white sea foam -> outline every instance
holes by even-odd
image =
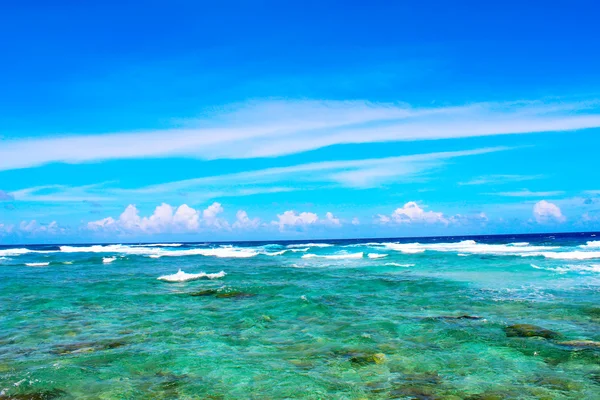
[[[73,263],[73,261],[65,261],[61,263],[67,265],[72,265]]]
[[[563,266],[553,267],[542,267],[534,264],[530,264],[533,268],[537,269],[550,271],[559,273],[564,274],[569,272],[588,273],[590,272],[595,273],[600,273],[600,264],[580,265],[572,265],[568,264]]]
[[[358,252],[360,253],[337,254],[331,255],[321,255],[311,254],[311,253],[303,255],[302,258],[314,258],[335,259],[359,259],[363,258],[363,252]]]
[[[369,253],[367,254],[368,258],[374,259],[383,258],[388,256],[388,254],[376,253]]]
[[[577,251],[567,251],[563,252],[544,252],[521,255],[524,256],[542,256],[546,258],[554,259],[573,260],[579,260],[600,259],[600,252],[596,251],[595,252]]]
[[[17,256],[30,253],[53,253],[57,251],[53,251],[47,250],[48,251],[37,250],[33,250],[25,248],[12,248],[10,249],[4,249],[0,250],[0,256]]]
[[[103,259],[103,263],[107,264],[110,263],[114,262],[116,259],[116,257],[104,257]]]
[[[197,249],[180,250],[172,251],[166,251],[160,254],[163,256],[187,256],[194,255],[211,256],[221,258],[248,258],[256,256],[260,253],[253,249],[243,248],[223,247],[221,248]]]
[[[308,246],[307,248],[297,248],[289,249],[293,252],[305,252],[309,250]]]
[[[306,243],[302,244],[293,244],[287,245],[287,248],[295,248],[314,247],[322,248],[326,247],[330,247],[334,246],[333,244],[323,243]]]
[[[288,250],[280,250],[282,251],[270,252],[264,252],[260,253],[269,256],[277,256],[285,254]]]
[[[404,264],[393,262],[390,262],[383,264],[387,266],[406,267],[412,267],[416,264]]]
[[[202,272],[196,274],[192,274],[186,273],[180,269],[176,274],[166,275],[156,278],[160,280],[171,282],[182,282],[206,278],[207,279],[215,279],[224,277],[227,274],[223,271],[216,273],[209,274]]]
[[[513,243],[509,243],[510,246],[520,247],[523,246],[528,246],[529,244],[529,242],[517,242]]]
[[[473,240],[465,240],[465,241],[449,243],[429,243],[425,244],[419,243],[383,243],[387,248],[409,254],[420,253],[426,251],[451,252],[456,252],[464,254],[484,254],[507,255],[526,255],[529,253],[535,253],[546,252],[560,248],[556,246],[532,246],[521,244],[519,246],[500,244],[488,244],[478,243]]]
[[[134,255],[145,255],[157,253],[163,250],[162,249],[158,249],[143,247],[136,247],[125,245],[116,244],[118,245],[103,245],[81,246],[61,246],[60,251],[64,253],[120,253]]]
[[[147,244],[133,245],[133,247],[179,247],[183,245],[184,244],[178,243],[170,243],[172,244],[166,243],[157,243],[155,244]]]
[[[257,250],[246,248],[238,248],[230,246],[226,246],[217,248],[195,248],[179,250],[170,250],[161,248],[145,247],[135,247],[124,245],[95,245],[91,246],[60,246],[61,252],[68,253],[115,253],[133,255],[141,255],[150,256],[156,258],[164,256],[176,257],[179,256],[192,256],[196,255],[220,257],[221,258],[242,258],[253,257],[259,254]]]
[[[600,248],[600,241],[589,241],[584,245],[579,246],[579,247],[586,248]]]
[[[48,266],[49,264],[49,262],[38,262],[34,263],[25,263],[26,266],[33,267],[41,267]]]

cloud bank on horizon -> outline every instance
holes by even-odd
[[[372,4],[357,9],[329,4],[269,4],[267,14],[241,1],[233,5],[243,18],[230,15],[231,5],[182,2],[175,10],[146,5],[144,19],[137,19],[138,7],[108,2],[91,13],[90,4],[74,5],[68,9],[14,5],[0,16],[0,34],[15,39],[2,45],[3,54],[13,62],[0,65],[0,74],[11,78],[0,85],[0,243],[182,239],[186,241],[417,236],[600,230],[600,190],[596,163],[600,129],[600,52],[588,51],[598,43],[593,11],[583,15],[574,8],[546,9],[542,19],[535,4],[504,3],[503,10],[519,6],[520,13],[503,13],[491,4],[471,6],[434,1],[423,4]]]

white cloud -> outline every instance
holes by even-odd
[[[481,103],[457,107],[415,108],[402,104],[379,104],[360,101],[267,101],[248,103],[222,114],[209,115],[205,118],[189,123],[199,128],[175,129],[129,133],[110,133],[84,136],[34,137],[4,140],[0,152],[0,170],[26,168],[53,162],[79,163],[102,160],[153,157],[184,156],[205,159],[265,157],[297,153],[337,144],[422,140],[552,131],[566,131],[599,127],[600,121],[596,103],[557,103],[529,102]]]
[[[458,214],[450,216],[445,216],[442,212],[428,211],[419,206],[415,201],[405,203],[404,206],[393,211],[392,215],[385,215],[379,214],[375,221],[381,224],[427,224],[454,225],[471,225],[475,223],[484,225],[488,220],[487,215],[482,212],[475,214]]]
[[[13,201],[14,199],[14,195],[3,190],[0,190],[0,202],[5,201]]]
[[[448,221],[441,212],[427,211],[423,210],[416,202],[412,201],[407,203],[402,207],[396,209],[389,218],[380,219],[380,221],[385,223],[390,222],[401,224],[404,223],[437,223],[448,224]]]
[[[236,214],[236,220],[232,226],[235,229],[254,229],[260,227],[260,219],[256,218],[250,219],[246,211],[242,210],[238,210]]]
[[[227,221],[217,215],[222,213],[224,210],[220,203],[216,202],[212,204],[203,211],[203,221],[205,225],[209,227],[213,227],[219,229],[228,229],[229,225]]]
[[[19,225],[19,231],[23,233],[31,235],[42,234],[50,234],[52,235],[66,232],[65,228],[59,226],[57,222],[53,221],[48,224],[41,224],[34,220],[29,221],[22,221]]]
[[[324,221],[325,224],[336,226],[340,226],[341,224],[340,219],[335,217],[334,216],[331,212],[327,212],[326,215],[326,217]]]
[[[351,222],[353,226],[354,225],[360,225],[360,220],[356,217],[354,217]]]
[[[277,225],[282,232],[288,228],[303,229],[311,225],[317,225],[333,227],[334,226],[341,226],[342,224],[340,219],[336,217],[330,212],[326,212],[324,219],[319,218],[316,213],[306,212],[298,213],[292,210],[289,210],[277,215],[277,221],[272,221],[271,225]]]
[[[317,214],[308,212],[303,212],[299,214],[292,210],[283,212],[285,213],[277,215],[278,221],[272,221],[272,225],[278,225],[280,230],[284,230],[288,227],[304,227],[308,225],[315,224],[319,220]]]
[[[534,205],[533,209],[533,213],[535,220],[539,223],[558,222],[562,222],[566,221],[566,217],[562,213],[560,208],[556,205],[545,200],[541,200]]]
[[[205,188],[226,187],[234,187],[230,194],[237,196],[241,195],[270,192],[274,189],[285,190],[285,188],[272,188],[263,186],[278,183],[288,183],[292,181],[315,182],[332,182],[348,187],[362,188],[371,187],[399,178],[413,177],[428,170],[441,166],[444,160],[459,157],[481,155],[510,149],[506,147],[493,147],[449,152],[427,153],[393,157],[337,161],[330,161],[310,163],[222,175],[211,176],[159,184],[131,190],[120,190],[115,194],[124,195],[129,194],[134,195],[171,193],[179,191],[199,190],[203,193]],[[244,192],[244,186],[253,185],[251,193]]]
[[[477,185],[498,184],[502,184],[510,182],[517,182],[531,180],[539,179],[543,178],[543,175],[518,175],[500,174],[495,175],[491,175],[481,176],[465,182],[459,182],[458,185]]]
[[[0,234],[11,234],[14,230],[14,225],[10,224],[6,224],[0,223]]]
[[[130,233],[165,233],[188,232],[198,231],[200,224],[200,219],[198,211],[184,204],[180,206],[176,209],[169,204],[163,203],[156,207],[152,215],[148,217],[140,217],[139,211],[135,205],[129,204],[117,220],[110,217],[87,223],[87,229],[94,231],[118,231]]]
[[[506,192],[490,193],[485,194],[492,195],[496,195],[508,197],[546,197],[557,196],[565,193],[562,191],[543,191],[533,192],[524,188],[523,190],[519,191]]]

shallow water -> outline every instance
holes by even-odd
[[[226,245],[132,246],[44,246],[0,248],[0,391],[8,398],[23,395],[70,399],[162,398],[262,399],[266,398],[349,399],[385,399],[389,398],[450,399],[506,398],[525,399],[600,399],[600,342],[600,332],[600,241],[591,235],[556,235],[552,236],[421,239],[409,240],[329,241],[330,247],[317,243],[245,243]],[[551,338],[507,336],[507,326],[524,323],[537,325],[560,335]],[[156,279],[176,275],[178,282]]]

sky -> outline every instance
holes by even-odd
[[[600,185],[598,157],[600,146],[600,33],[596,20],[600,5],[591,1],[522,2],[432,1],[394,2],[311,1],[295,2],[247,1],[108,1],[100,2],[11,2],[0,15],[0,162],[0,244],[37,243],[254,240],[424,236],[584,231],[600,231]]]

